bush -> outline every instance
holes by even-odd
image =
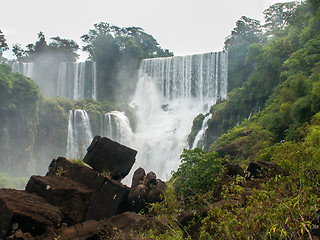
[[[174,185],[179,195],[192,195],[204,193],[212,189],[216,188],[220,180],[220,175],[222,168],[220,160],[217,157],[217,153],[213,152],[209,153],[204,152],[199,148],[192,150],[184,150],[181,156],[181,164],[176,172],[173,173],[173,177],[175,180]]]

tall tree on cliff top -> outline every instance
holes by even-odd
[[[265,24],[263,27],[270,33],[274,33],[279,30],[283,30],[288,24],[293,12],[296,8],[297,4],[297,2],[288,2],[284,3],[278,3],[271,6],[263,12],[265,16]]]
[[[248,46],[249,45],[253,43],[261,42],[262,30],[260,22],[260,21],[246,17],[247,16],[242,16],[236,23],[236,27],[231,31],[231,35],[228,36],[225,42],[225,49],[228,50],[233,46],[244,45]]]
[[[227,38],[225,42],[225,49],[229,51],[228,84],[228,91],[241,86],[243,82],[245,82],[253,70],[254,63],[246,66],[246,57],[248,52],[248,48],[251,44],[263,42],[262,33],[262,29],[260,21],[243,16],[236,22],[236,27],[232,30],[230,35]]]
[[[139,65],[141,60],[145,58],[172,56],[172,54],[167,50],[163,50],[152,36],[144,32],[143,28],[135,27],[120,28],[101,21],[100,23],[94,24],[94,28],[80,38],[85,43],[83,50],[89,52],[89,58],[97,62],[98,78],[98,88],[101,92],[98,92],[99,100],[120,101],[122,102],[127,101],[129,96],[133,93],[134,87],[136,84]],[[120,97],[121,99],[116,99]]]
[[[9,49],[7,44],[6,41],[5,37],[2,31],[0,29],[0,59],[2,58],[3,52]]]

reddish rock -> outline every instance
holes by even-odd
[[[68,225],[75,224],[84,221],[92,196],[92,191],[83,185],[68,178],[61,176],[32,176],[29,181],[26,187],[26,191],[31,193],[35,193],[40,196],[44,198],[47,202],[55,206],[58,206],[65,215]]]
[[[89,147],[86,155],[83,160],[86,163],[92,167],[100,172],[107,172],[112,179],[120,181],[122,179],[127,176],[133,165],[135,161],[135,157],[137,153],[137,151],[120,144],[109,139],[104,137],[96,136]]]
[[[46,202],[43,198],[36,195],[19,190],[7,189],[0,189],[0,214],[1,218],[0,225],[0,239],[2,239],[6,236],[10,236],[11,234],[17,230],[21,230],[24,233],[29,233],[33,236],[39,236],[45,231],[47,227],[56,227],[60,226],[63,218],[63,214],[57,207],[53,206]]]

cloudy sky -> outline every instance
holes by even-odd
[[[81,45],[80,37],[94,27],[93,23],[106,22],[121,27],[135,26],[141,27],[155,38],[162,47],[171,51],[176,55],[185,55],[222,50],[225,39],[235,27],[235,23],[242,15],[263,21],[263,11],[273,4],[279,2],[287,2],[282,0],[175,0],[70,0],[0,0],[1,7],[0,20],[0,29],[4,33],[10,48],[15,43],[20,43],[23,47],[30,43],[35,43],[37,39],[37,33],[43,31],[47,40],[52,37],[58,36],[76,41]],[[5,55],[9,57],[9,50]]]

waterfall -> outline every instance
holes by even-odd
[[[111,139],[125,145],[132,144],[132,140],[133,134],[131,129],[129,120],[125,114],[125,113],[117,111],[112,111],[102,116],[101,136],[110,138]]]
[[[141,62],[139,73],[139,79],[134,97],[131,106],[135,108],[137,117],[137,128],[134,141],[132,147],[138,150],[137,160],[133,168],[142,167],[147,171],[154,171],[161,179],[169,179],[171,171],[178,168],[180,161],[180,155],[187,146],[187,137],[192,125],[192,121],[195,116],[208,110],[208,108],[216,102],[217,98],[225,98],[227,90],[227,81],[228,57],[227,52],[223,51],[222,52],[210,53],[180,57],[173,57],[146,59]]]
[[[69,98],[75,100],[79,100],[85,98],[90,98],[97,99],[97,87],[96,66],[96,62],[60,62],[57,84],[57,95]]]
[[[195,149],[195,148],[199,147],[203,149],[204,146],[203,142],[201,142],[205,136],[206,131],[208,128],[208,121],[212,116],[212,114],[208,114],[203,121],[201,129],[200,129],[195,138],[192,146],[191,149]]]
[[[67,145],[67,158],[82,159],[86,153],[87,149],[91,142],[93,138],[90,124],[89,117],[86,111],[78,109],[74,110],[74,111],[70,110],[69,113],[68,134]]]
[[[8,61],[10,62],[5,62],[12,68],[13,72],[17,72],[18,73],[23,74],[28,77],[33,78],[33,63],[29,62],[24,62],[12,61]]]

